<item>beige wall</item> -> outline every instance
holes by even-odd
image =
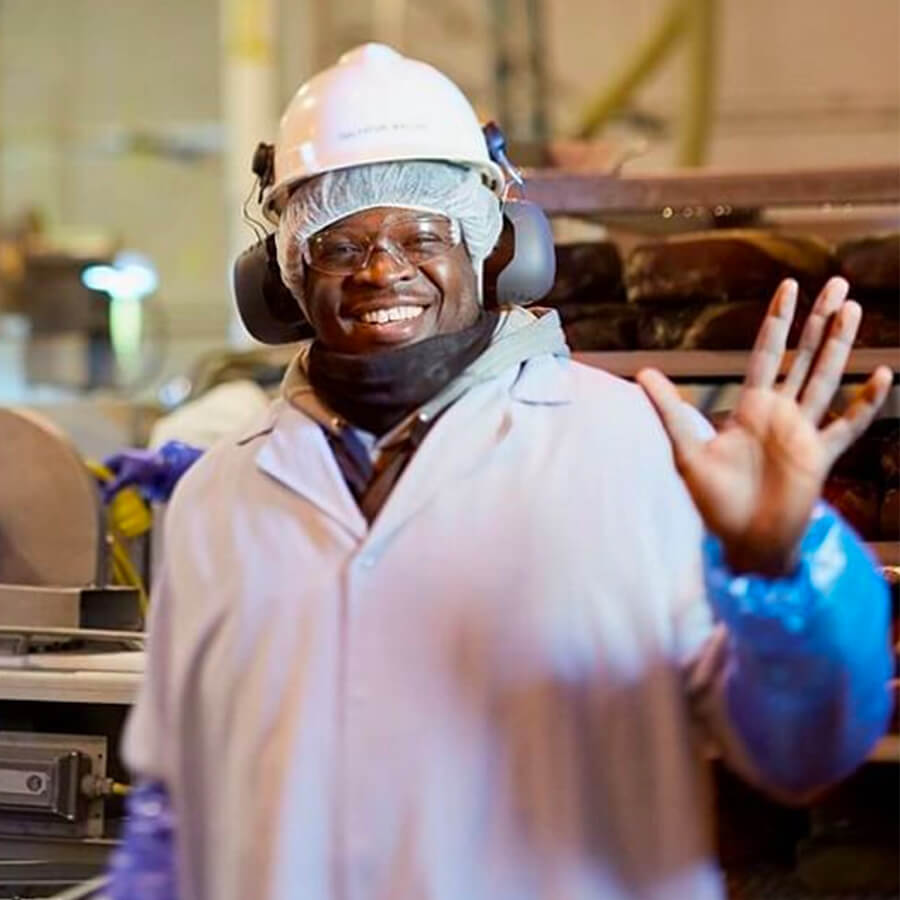
[[[117,234],[126,245],[143,250],[157,261],[162,277],[161,292],[173,329],[193,352],[200,343],[224,339],[228,317],[220,163],[216,151],[220,110],[218,0],[0,0],[0,219],[39,205],[54,224],[97,227]],[[710,159],[717,165],[808,165],[898,160],[900,111],[900,4],[891,0],[722,0],[716,128]],[[663,0],[548,0],[547,40],[553,89],[552,123],[559,134],[571,128],[583,103],[614,71],[661,10]],[[483,112],[490,113],[493,101],[487,4],[478,0],[408,2],[405,49],[437,64],[458,80]],[[299,81],[342,49],[371,35],[371,1],[334,3],[323,0],[282,0],[280,80],[284,100]],[[641,110],[670,121],[680,102],[684,64],[677,56],[649,83],[638,99]],[[116,149],[116,143],[136,133],[182,136],[214,151],[191,161]],[[671,146],[663,142],[639,165],[663,167],[672,161]],[[513,12],[523,0],[506,0]]]
[[[215,0],[2,0],[0,7],[0,121],[2,161],[0,195],[4,217],[30,206],[39,206],[54,224],[97,227],[119,236],[126,245],[144,251],[160,264],[164,292],[173,328],[220,330],[228,317],[221,296],[222,248],[220,166],[215,156],[191,163],[140,152],[115,152],[117,146],[135,133],[202,131],[218,119],[218,37]]]

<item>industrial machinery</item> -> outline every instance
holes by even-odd
[[[97,478],[61,432],[32,412],[0,409],[0,736],[0,897],[45,896],[101,872],[113,844],[127,787],[117,752],[120,733],[143,668],[143,610],[146,594],[138,571],[148,559],[149,534],[109,515],[102,502]]]

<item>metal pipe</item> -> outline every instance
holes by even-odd
[[[103,875],[91,879],[88,881],[65,890],[52,896],[47,900],[89,900],[93,897],[102,900],[100,893],[109,884],[109,876]]]
[[[508,8],[507,0],[491,0],[491,23],[494,65],[493,67],[496,109],[496,119],[504,130],[509,134],[512,129],[510,98],[510,84],[511,64],[506,40]]]
[[[527,0],[527,13],[529,37],[529,59],[531,74],[532,93],[531,102],[531,137],[542,144],[549,138],[547,77],[544,4],[542,0]]]
[[[715,56],[716,0],[692,0],[688,10],[687,33],[688,69],[684,95],[683,114],[679,138],[678,161],[680,165],[691,167],[701,166],[705,163],[713,116],[716,60]]]
[[[687,13],[684,0],[671,0],[655,29],[641,45],[636,53],[629,57],[621,70],[606,88],[601,91],[585,108],[577,128],[577,136],[583,140],[595,136],[610,117],[622,108],[633,92],[657,67],[664,59],[687,25]]]
[[[9,211],[4,211],[3,200],[6,175],[6,135],[4,131],[3,100],[4,92],[0,90],[0,226],[3,226],[4,213]],[[4,46],[3,35],[9,33],[9,29],[2,26],[6,10],[4,0],[0,0],[0,72],[3,72],[3,56]],[[0,304],[2,304],[2,293],[0,293]]]
[[[253,184],[250,166],[254,149],[260,140],[273,140],[277,115],[276,21],[278,0],[220,0],[221,66],[221,96],[224,139],[223,168],[227,257],[227,297],[231,295],[231,268],[233,260],[253,240],[241,216],[241,207]],[[241,325],[237,312],[233,309],[229,327],[229,338],[232,345],[247,346],[253,343]]]

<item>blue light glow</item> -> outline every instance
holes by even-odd
[[[124,298],[139,300],[153,293],[158,287],[158,276],[154,267],[146,257],[133,252],[124,252],[117,255],[112,265],[95,265],[86,267],[81,274],[82,283],[90,289],[107,293],[112,300]]]

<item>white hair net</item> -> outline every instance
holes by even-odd
[[[303,306],[303,265],[301,250],[303,243],[319,231],[346,217],[371,208],[386,206],[414,209],[447,216],[458,225],[480,283],[482,263],[494,247],[502,227],[502,216],[498,199],[475,171],[448,163],[433,161],[398,161],[364,165],[325,173],[300,185],[292,195],[280,217],[276,239],[278,262],[283,281]]]

